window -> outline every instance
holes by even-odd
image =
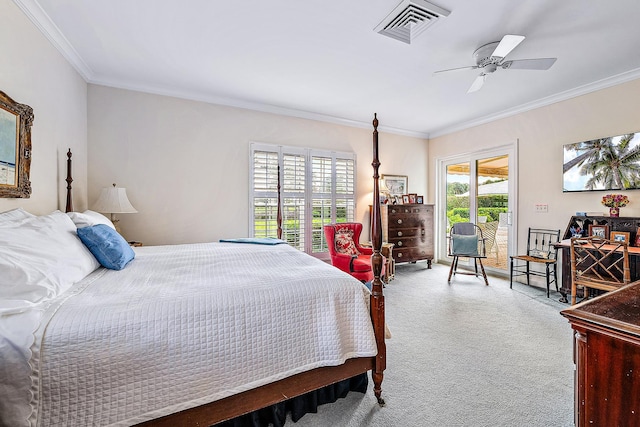
[[[277,237],[278,173],[280,168],[280,189],[283,237],[290,245],[311,254],[328,252],[324,237],[323,226],[333,222],[349,222],[354,220],[355,212],[355,154],[253,143],[251,147],[250,227],[254,237]]]

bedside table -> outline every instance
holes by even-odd
[[[383,282],[387,284],[395,278],[395,261],[393,258],[393,253],[394,243],[382,242],[381,253],[385,258],[385,276]],[[367,242],[365,243],[360,243],[361,246],[371,248],[373,243]]]

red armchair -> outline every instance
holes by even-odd
[[[332,265],[348,273],[357,279],[365,283],[373,280],[373,275],[371,261],[372,249],[360,246],[359,241],[363,226],[361,223],[339,223],[324,226],[324,231],[327,244],[331,258]]]

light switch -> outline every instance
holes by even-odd
[[[548,213],[548,204],[536,204],[535,207],[535,212],[538,213]]]

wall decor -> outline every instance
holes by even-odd
[[[564,145],[563,150],[563,192],[636,189],[640,188],[640,177],[637,172],[640,167],[640,132],[590,140]]]
[[[408,184],[408,177],[403,175],[388,175],[382,174],[381,177],[384,182],[384,185],[388,191],[391,196],[401,196],[407,194]]]
[[[416,203],[419,204],[423,204],[424,202],[424,197],[422,195],[418,195],[416,198]]]
[[[31,183],[29,179],[31,156],[31,127],[33,123],[34,117],[32,108],[27,105],[18,103],[0,90],[0,197],[7,198],[29,198],[31,193]]]

